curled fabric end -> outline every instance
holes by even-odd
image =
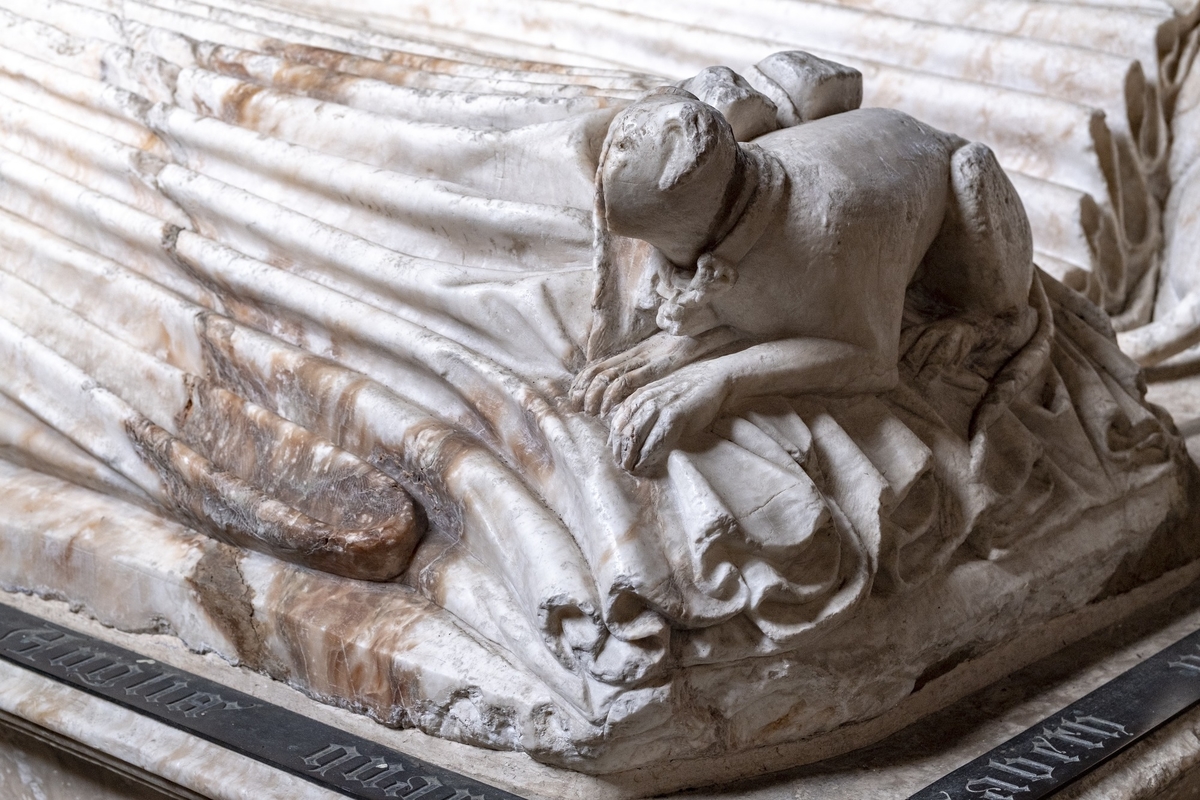
[[[422,533],[421,520],[410,500],[402,491],[392,493],[390,512],[381,519],[373,514],[362,514],[359,525],[335,525],[313,517],[304,510],[278,500],[253,483],[221,467],[167,431],[143,417],[126,424],[127,432],[144,461],[159,473],[166,491],[163,500],[214,538],[229,544],[259,551],[313,569],[360,580],[384,581],[396,578],[407,568]]]

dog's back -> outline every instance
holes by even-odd
[[[896,348],[905,290],[942,226],[950,188],[950,157],[963,141],[922,124],[901,112],[885,109],[863,109],[839,114],[762,136],[754,142],[777,158],[790,178],[785,208],[738,268],[738,283],[722,302],[719,313],[726,322],[764,339],[810,336],[852,342],[884,354]]]

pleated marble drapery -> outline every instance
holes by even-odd
[[[881,397],[776,399],[720,421],[694,448],[673,453],[666,477],[635,478],[612,462],[603,421],[567,409],[564,390],[584,360],[593,291],[593,174],[612,116],[645,91],[716,62],[739,66],[800,43],[764,36],[802,9],[822,41],[853,28],[887,39],[879,16],[814,4],[753,2],[736,20],[713,4],[658,4],[648,13],[616,0],[586,6],[541,0],[518,12],[454,2],[432,6],[410,34],[384,33],[234,0],[4,0],[0,16],[0,453],[10,460],[174,516],[222,539],[353,578],[395,580],[394,592],[419,592],[544,685],[579,728],[536,745],[567,761],[579,741],[670,724],[676,673],[798,650],[834,630],[877,595],[913,591],[957,557],[987,560],[1062,529],[1084,513],[1136,494],[1166,518],[1179,503],[1178,444],[1141,398],[1135,369],[1117,353],[1107,321],[1047,276],[1035,278],[1023,341],[973,339],[953,323],[916,317],[905,324],[901,386]],[[1186,50],[1185,22],[1141,10],[1112,31],[1122,58],[1051,43],[1043,46],[1075,99],[1053,95],[1020,73],[975,84],[961,77],[982,37],[1007,58],[1037,59],[1018,38],[909,21],[906,36],[927,36],[954,59],[924,70],[819,50],[863,68],[869,103],[905,107],[936,125],[994,144],[1032,212],[1041,260],[1120,311],[1152,268],[1133,217],[1154,215],[1170,64]],[[540,15],[547,39],[515,45],[524,13]],[[993,432],[971,433],[978,405],[991,404]],[[385,542],[369,559],[352,558],[368,533]],[[457,737],[497,745],[496,734],[469,727]],[[1141,82],[1135,63],[1158,58],[1157,77]],[[500,55],[454,44],[469,34]],[[964,341],[972,359],[943,357]],[[1097,108],[1126,120],[1106,125]]]
[[[777,50],[800,49],[859,68],[865,77],[864,105],[900,108],[931,124],[991,146],[1014,181],[1031,217],[1038,263],[1113,314],[1119,331],[1151,320],[1162,244],[1161,215],[1168,191],[1169,125],[1177,94],[1197,51],[1196,4],[1148,0],[1055,3],[1032,0],[929,0],[761,0],[739,4],[735,13],[722,3],[679,0],[650,4],[621,0],[545,0],[517,5],[455,0],[436,4],[355,0],[339,8],[379,26],[404,27],[456,42],[487,36],[494,50],[518,57],[556,51],[562,63],[583,56],[679,79],[715,61],[739,69]],[[291,8],[319,8],[312,0],[286,0]]]

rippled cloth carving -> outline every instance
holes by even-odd
[[[267,10],[183,2],[20,2],[0,13],[0,293],[0,418],[5,456],[176,515],[217,537],[352,577],[409,583],[532,669],[579,708],[604,706],[606,685],[635,685],[674,665],[724,661],[797,647],[842,620],[872,591],[906,591],[957,555],[1019,547],[1133,488],[1173,479],[1177,442],[1142,399],[1136,369],[1118,353],[1107,325],[1088,304],[1044,275],[1035,278],[1023,337],[909,308],[903,331],[899,386],[879,396],[777,398],[718,420],[710,431],[671,455],[664,475],[635,477],[612,460],[605,421],[573,410],[565,392],[584,363],[593,321],[593,183],[603,138],[615,113],[660,81],[624,71],[553,67],[346,29]],[[989,422],[971,434],[971,420],[982,402]]]

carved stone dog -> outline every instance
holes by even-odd
[[[615,458],[629,471],[653,468],[684,437],[707,427],[720,411],[766,395],[875,393],[888,390],[898,382],[898,350],[906,297],[913,290],[942,316],[971,320],[1019,319],[1027,309],[1033,271],[1030,226],[1017,194],[988,148],[936,130],[898,111],[877,108],[851,110],[778,130],[741,145],[721,113],[686,92],[673,88],[654,93],[621,113],[610,128],[598,174],[598,222],[614,235],[648,242],[658,331],[616,354],[594,361],[576,376],[571,399],[588,414],[609,414]]]

